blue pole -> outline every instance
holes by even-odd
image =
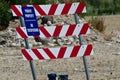
[[[33,62],[31,59],[30,61],[29,61],[32,73],[33,79],[34,80],[38,80],[36,78],[36,74]],[[25,25],[23,17],[20,17],[20,21],[21,27],[25,27]],[[28,44],[28,39],[26,39],[28,38],[24,39],[26,47],[26,49],[30,49],[29,42]]]
[[[90,80],[90,75],[88,67],[87,60],[85,56],[83,56],[83,60],[85,69],[86,75],[87,80]],[[76,24],[80,23],[79,22],[78,15],[76,14],[74,15]],[[84,44],[82,40],[82,36],[80,34],[79,38],[80,42],[80,45],[83,45]]]

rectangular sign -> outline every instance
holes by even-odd
[[[35,13],[34,8],[32,7],[23,6],[22,9],[24,19],[25,23],[26,29],[28,36],[36,36],[40,35],[40,30],[39,32],[38,24]]]

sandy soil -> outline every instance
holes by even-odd
[[[88,64],[90,72],[90,76],[91,80],[120,80],[120,43],[118,43],[115,41],[111,41],[99,40],[99,39],[95,41],[90,41],[91,44],[92,42],[94,49],[94,55],[92,56],[88,56],[87,59]],[[30,67],[28,61],[23,61],[22,58],[20,51],[21,48],[19,47],[2,47],[4,48],[0,48],[0,80],[33,80]],[[86,80],[86,78],[82,57],[78,58],[66,59],[56,60],[52,60],[38,61],[34,61],[35,67],[36,68],[37,80],[47,80],[47,74],[51,73],[62,74],[68,74],[69,76],[69,80]],[[112,32],[120,32],[120,15],[116,15],[118,16],[104,16],[105,18],[105,24],[107,25],[106,34],[108,34]],[[101,36],[100,37],[104,37],[102,36]],[[99,36],[99,34],[97,35]]]

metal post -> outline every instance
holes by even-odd
[[[83,56],[83,60],[85,69],[86,75],[87,80],[90,80],[90,75],[88,67],[87,60],[85,56]],[[78,15],[76,14],[74,15],[76,24],[80,23],[79,22]],[[84,44],[82,40],[82,36],[80,34],[79,38],[80,42],[80,45],[83,45]]]
[[[36,74],[33,62],[31,59],[30,61],[29,61],[32,73],[33,79],[34,80],[36,80]],[[24,39],[26,47],[26,49],[30,49],[29,42],[28,44],[28,39],[26,39],[28,38]],[[20,21],[21,27],[24,27],[25,25],[23,17],[20,17]]]

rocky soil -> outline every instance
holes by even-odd
[[[106,30],[104,34],[102,33],[96,32],[95,30],[91,29],[91,34],[87,35],[84,35],[84,40],[83,40],[85,44],[89,44],[87,43],[93,44],[94,50],[94,54],[95,55],[86,57],[87,59],[88,65],[89,67],[91,80],[120,80],[120,59],[119,61],[120,53],[120,22],[119,24],[120,19],[120,15],[114,15],[116,16],[110,15],[112,16],[101,16],[105,18],[105,25],[107,26]],[[19,20],[16,19],[15,21],[11,21],[8,29],[5,31],[0,32],[0,76],[0,80],[33,80],[32,77],[30,66],[28,61],[24,61],[22,60],[22,56],[20,50],[20,49],[25,47],[24,40],[22,39],[18,39],[16,35],[15,28],[17,26],[19,26]],[[47,80],[47,74],[51,73],[62,74],[68,74],[69,76],[69,80],[86,80],[86,77],[83,62],[82,57],[78,57],[80,58],[63,59],[59,60],[51,60],[37,61],[33,61],[35,65],[37,76],[37,80]],[[44,44],[41,42],[36,42],[32,39],[29,40],[30,44],[31,47],[35,47],[39,48],[44,47],[64,46],[68,46],[80,44],[77,36],[72,36],[74,37],[63,37],[58,39],[54,38],[51,38],[46,41],[49,41],[45,44]],[[52,25],[61,24],[70,24],[75,23],[73,14],[69,16],[65,15],[67,16],[55,16],[53,22],[54,20],[54,24]],[[80,22],[84,22],[84,20],[80,19]],[[38,23],[40,24],[41,21],[39,19]],[[86,18],[87,21],[90,18]],[[56,44],[55,42],[57,41],[58,43]]]

